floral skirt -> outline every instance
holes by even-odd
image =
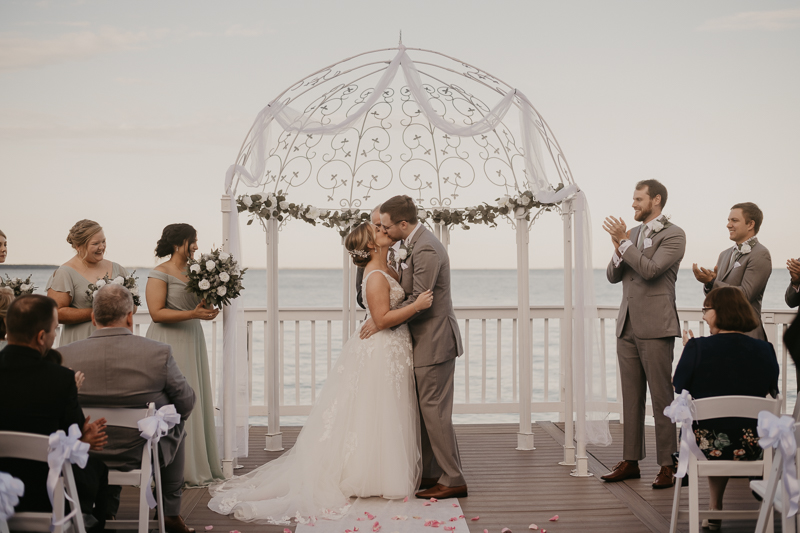
[[[708,460],[754,461],[762,459],[763,451],[758,443],[759,439],[754,421],[747,419],[713,419],[695,423],[693,428],[698,446]]]

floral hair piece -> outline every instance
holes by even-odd
[[[368,251],[364,250],[348,250],[349,254],[352,256],[356,256],[362,258],[367,258],[371,255]]]

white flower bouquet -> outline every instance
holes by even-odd
[[[137,284],[137,277],[134,277],[135,271],[127,277],[121,276],[111,279],[110,279],[107,273],[102,279],[98,279],[94,284],[89,284],[86,292],[87,300],[91,303],[97,292],[104,286],[108,284],[113,284],[122,285],[130,291],[133,297],[134,306],[138,307],[141,306],[141,301]]]
[[[208,254],[202,254],[199,260],[190,259],[187,273],[188,279],[186,290],[198,295],[201,299],[205,300],[206,304],[219,307],[230,304],[230,300],[237,298],[243,289],[242,278],[247,269],[240,269],[236,260],[230,254],[215,248]]]
[[[15,298],[25,294],[32,294],[36,288],[31,281],[31,274],[24,281],[20,278],[10,278],[7,273],[5,281],[0,277],[0,287],[7,287],[13,290]]]

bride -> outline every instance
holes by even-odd
[[[387,265],[387,249],[394,243],[390,237],[368,222],[355,227],[345,240],[345,245],[356,265],[365,267],[362,290],[366,296],[367,312],[381,331],[363,341],[356,334],[346,343],[338,360],[331,370],[318,398],[293,448],[279,458],[248,473],[211,488],[210,509],[221,514],[231,514],[239,520],[286,524],[292,517],[301,523],[313,523],[317,518],[338,519],[348,512],[351,497],[381,496],[390,499],[412,496],[419,483],[421,472],[418,411],[413,374],[412,343],[408,328],[404,323],[416,313],[431,306],[433,296],[431,291],[424,292],[413,305],[396,308],[406,298],[393,269]]]

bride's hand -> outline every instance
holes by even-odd
[[[192,318],[204,320],[212,320],[218,315],[219,311],[218,309],[209,309],[205,308],[205,300],[202,300],[196,307],[192,312]]]
[[[414,306],[417,311],[421,311],[430,308],[433,302],[433,294],[431,290],[427,290],[419,295],[415,301]]]

